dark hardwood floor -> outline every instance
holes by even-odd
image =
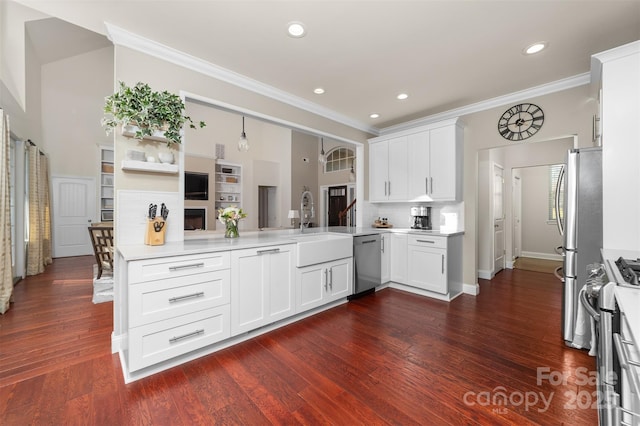
[[[560,339],[561,284],[551,274],[518,270],[504,270],[491,281],[481,281],[481,293],[476,297],[462,295],[449,304],[389,288],[160,374],[125,385],[118,357],[110,353],[112,303],[92,304],[91,257],[56,259],[44,274],[24,280],[15,287],[15,304],[0,320],[0,425],[80,425],[339,424],[498,425],[502,424],[597,425],[597,411],[591,407],[595,390],[592,377],[595,361],[583,351],[568,349]]]

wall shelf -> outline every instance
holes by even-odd
[[[127,160],[122,160],[121,166],[122,170],[127,171],[138,171],[158,173],[173,174],[177,174],[179,170],[179,166],[175,164],[159,163],[154,163],[141,161]]]

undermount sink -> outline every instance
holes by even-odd
[[[352,237],[347,235],[341,235],[320,233],[322,234],[303,234],[291,236],[297,243],[297,259],[296,266],[299,267],[321,263],[352,256],[353,248]]]

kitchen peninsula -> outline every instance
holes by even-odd
[[[119,286],[114,302],[119,305],[120,321],[119,351],[126,382],[130,382],[208,354],[346,302],[353,291],[354,267],[352,237],[373,232],[398,236],[404,245],[387,245],[381,267],[396,270],[404,268],[408,281],[381,283],[386,285],[449,301],[461,293],[461,252],[462,232],[442,233],[435,231],[389,230],[333,227],[327,228],[246,232],[239,238],[229,239],[213,233],[195,232],[179,242],[169,242],[161,246],[137,244],[120,245],[117,249]],[[412,268],[423,268],[418,272],[424,277],[424,267],[433,269],[432,273],[445,285],[440,290],[411,281]],[[431,247],[413,247],[417,244]]]

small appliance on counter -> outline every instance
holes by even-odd
[[[423,206],[415,206],[411,208],[410,213],[412,218],[412,222],[411,229],[432,230],[431,215],[431,207]]]

